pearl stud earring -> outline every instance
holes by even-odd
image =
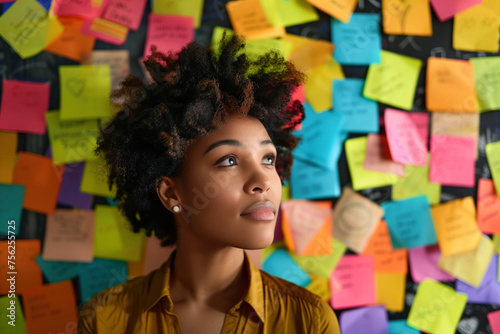
[[[172,207],[172,210],[176,213],[178,213],[180,211],[180,207],[177,205],[176,205]]]

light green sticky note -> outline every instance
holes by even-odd
[[[2,316],[2,320],[0,322],[0,333],[5,334],[26,334],[26,328],[25,321],[22,308],[18,296],[11,298],[7,295],[0,297],[0,308],[2,311],[2,315],[4,314],[7,316]]]
[[[61,120],[99,119],[111,116],[111,105],[109,97],[111,90],[111,74],[109,65],[66,65],[59,67],[61,97],[60,116]]]
[[[95,257],[118,260],[137,262],[141,260],[143,242],[145,241],[145,235],[142,231],[138,233],[133,233],[131,225],[116,207],[112,207],[104,205],[97,205],[95,211],[95,229],[93,253]]]
[[[400,177],[393,174],[367,170],[363,167],[366,154],[367,142],[367,137],[365,136],[345,140],[345,148],[347,160],[352,182],[352,188],[355,190],[360,190],[385,186],[394,184],[400,180]]]
[[[109,190],[107,179],[107,172],[104,166],[104,162],[99,159],[95,159],[91,160],[87,160],[85,163],[80,189],[81,192],[104,197],[114,197],[114,191]]]
[[[486,155],[489,167],[495,187],[496,192],[500,197],[500,141],[490,143],[485,146]]]
[[[436,183],[431,183],[429,180],[429,166],[415,166],[405,165],[405,176],[392,186],[392,200],[399,200],[422,195],[426,195],[431,205],[440,203],[441,185]]]
[[[319,16],[313,6],[305,0],[266,0],[261,2],[262,6],[266,14],[268,20],[272,26],[284,26],[286,27],[301,24],[318,20]]]
[[[203,10],[204,0],[192,0],[188,1],[184,0],[153,0],[153,6],[152,11],[154,14],[175,15],[186,16],[190,16],[194,18],[195,27],[198,28],[200,27],[202,15]],[[223,8],[224,12],[225,14],[225,8]]]
[[[469,60],[472,62],[474,71],[474,77],[476,92],[476,96],[480,112],[500,109],[500,80],[497,79],[500,77],[500,57],[492,57],[470,58]]]
[[[405,110],[412,110],[415,92],[422,64],[420,59],[410,57],[384,50],[381,50],[381,64],[371,64],[369,67],[363,93],[365,97]]]
[[[78,162],[94,157],[93,152],[96,146],[97,137],[99,133],[97,120],[87,120],[61,121],[60,116],[58,111],[52,111],[45,114],[50,142],[52,151],[52,157],[55,164]]]
[[[494,251],[495,253],[500,254],[500,235],[495,234],[494,236],[493,234]],[[500,280],[500,275],[499,278]]]
[[[466,304],[467,300],[467,295],[462,293],[458,293],[452,288],[442,283],[427,279],[420,283],[411,307],[407,321],[408,325],[428,333],[451,334],[455,333],[457,326]]]

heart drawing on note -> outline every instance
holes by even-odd
[[[74,96],[78,98],[81,95],[85,88],[85,83],[86,83],[84,79],[70,78],[66,81],[66,86],[69,92]]]
[[[473,317],[474,318],[463,319],[460,321],[457,327],[458,332],[465,334],[470,333],[475,333],[476,330],[478,326],[479,322],[477,318]]]

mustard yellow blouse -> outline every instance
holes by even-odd
[[[286,333],[340,333],[336,316],[330,306],[318,296],[303,288],[268,274],[258,269],[245,252],[245,260],[250,277],[250,285],[247,295],[231,309],[226,315],[221,333],[261,333],[265,334]],[[163,333],[182,333],[177,316],[172,312],[173,306],[169,291],[170,270],[173,255],[160,268],[145,276],[138,277],[98,293],[87,302],[80,311],[78,325],[81,334],[90,333],[114,333],[152,334]]]

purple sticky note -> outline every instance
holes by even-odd
[[[375,306],[359,308],[343,312],[340,316],[340,332],[343,334],[365,334],[368,332],[372,334],[387,334],[389,331],[389,325],[385,306]]]
[[[465,293],[469,296],[467,302],[473,303],[484,304],[493,304],[500,305],[500,283],[497,279],[498,267],[498,254],[495,254],[492,258],[489,265],[487,270],[479,287],[477,288],[471,286],[457,279],[456,287],[456,291]]]
[[[439,281],[454,281],[456,278],[443,271],[437,266],[441,253],[438,245],[433,245],[429,246],[414,248],[408,250],[411,274],[414,282],[419,283],[428,278],[430,278]]]
[[[93,196],[92,195],[80,192],[80,186],[83,173],[84,165],[83,161],[82,163],[67,164],[65,170],[62,183],[60,189],[58,200],[58,203],[82,209],[91,209],[92,200]]]

